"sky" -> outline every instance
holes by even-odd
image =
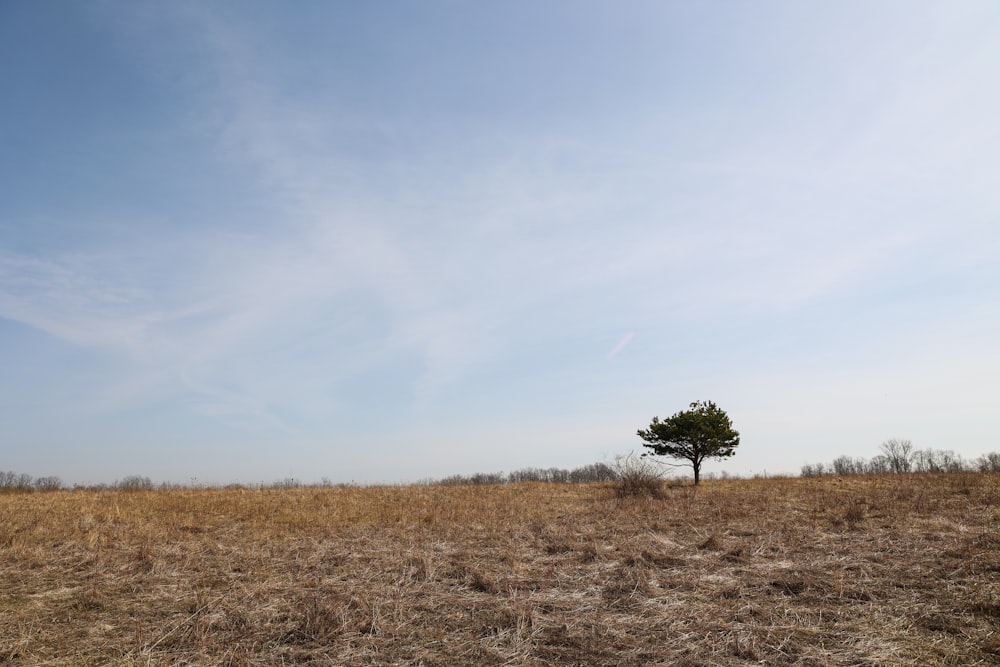
[[[742,440],[734,458],[705,467],[738,475],[787,473],[843,455],[872,457],[889,437],[974,458],[1000,448],[1000,5],[984,1],[540,2],[154,2],[0,2],[0,469],[79,482],[108,482],[132,474],[160,481],[220,483],[282,480],[389,483],[534,467],[573,468],[643,449],[635,430],[706,399],[728,412]]]

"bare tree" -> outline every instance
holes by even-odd
[[[892,438],[882,443],[880,447],[881,452],[886,458],[890,471],[896,473],[905,473],[910,471],[914,456],[914,452],[912,442],[906,439]]]
[[[32,476],[24,473],[19,474],[11,471],[0,472],[0,489],[5,489],[23,491],[31,490],[33,487],[33,480]]]
[[[41,477],[34,480],[34,488],[41,491],[51,491],[58,490],[63,488],[63,481],[57,476],[44,476],[46,477]]]
[[[889,472],[892,470],[888,458],[884,455],[878,455],[870,460],[868,464],[867,471],[870,474],[881,474]]]
[[[978,469],[982,472],[1000,472],[1000,452],[991,452],[980,457],[977,461]]]
[[[135,491],[152,490],[154,485],[152,481],[147,477],[136,475],[131,475],[123,478],[115,482],[113,486],[118,490],[131,491]]]
[[[864,474],[867,464],[864,458],[852,458],[849,456],[840,456],[832,462],[833,473],[837,475],[845,475]]]

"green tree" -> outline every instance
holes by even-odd
[[[637,431],[638,436],[645,441],[644,446],[653,451],[645,453],[685,460],[692,466],[695,485],[699,484],[702,464],[706,458],[721,459],[733,456],[739,443],[739,433],[732,428],[732,423],[727,414],[711,401],[691,402],[689,410],[681,411],[662,421],[654,417],[648,429]]]

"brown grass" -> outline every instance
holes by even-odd
[[[993,665],[1000,657],[1000,474],[960,474],[862,478],[709,482],[699,488],[666,488],[661,497],[617,499],[612,486],[531,484],[486,486],[60,492],[0,495],[0,664],[21,665],[760,665]]]

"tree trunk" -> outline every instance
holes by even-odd
[[[699,461],[692,462],[694,477],[694,485],[697,486],[700,481],[700,472],[701,462]]]

